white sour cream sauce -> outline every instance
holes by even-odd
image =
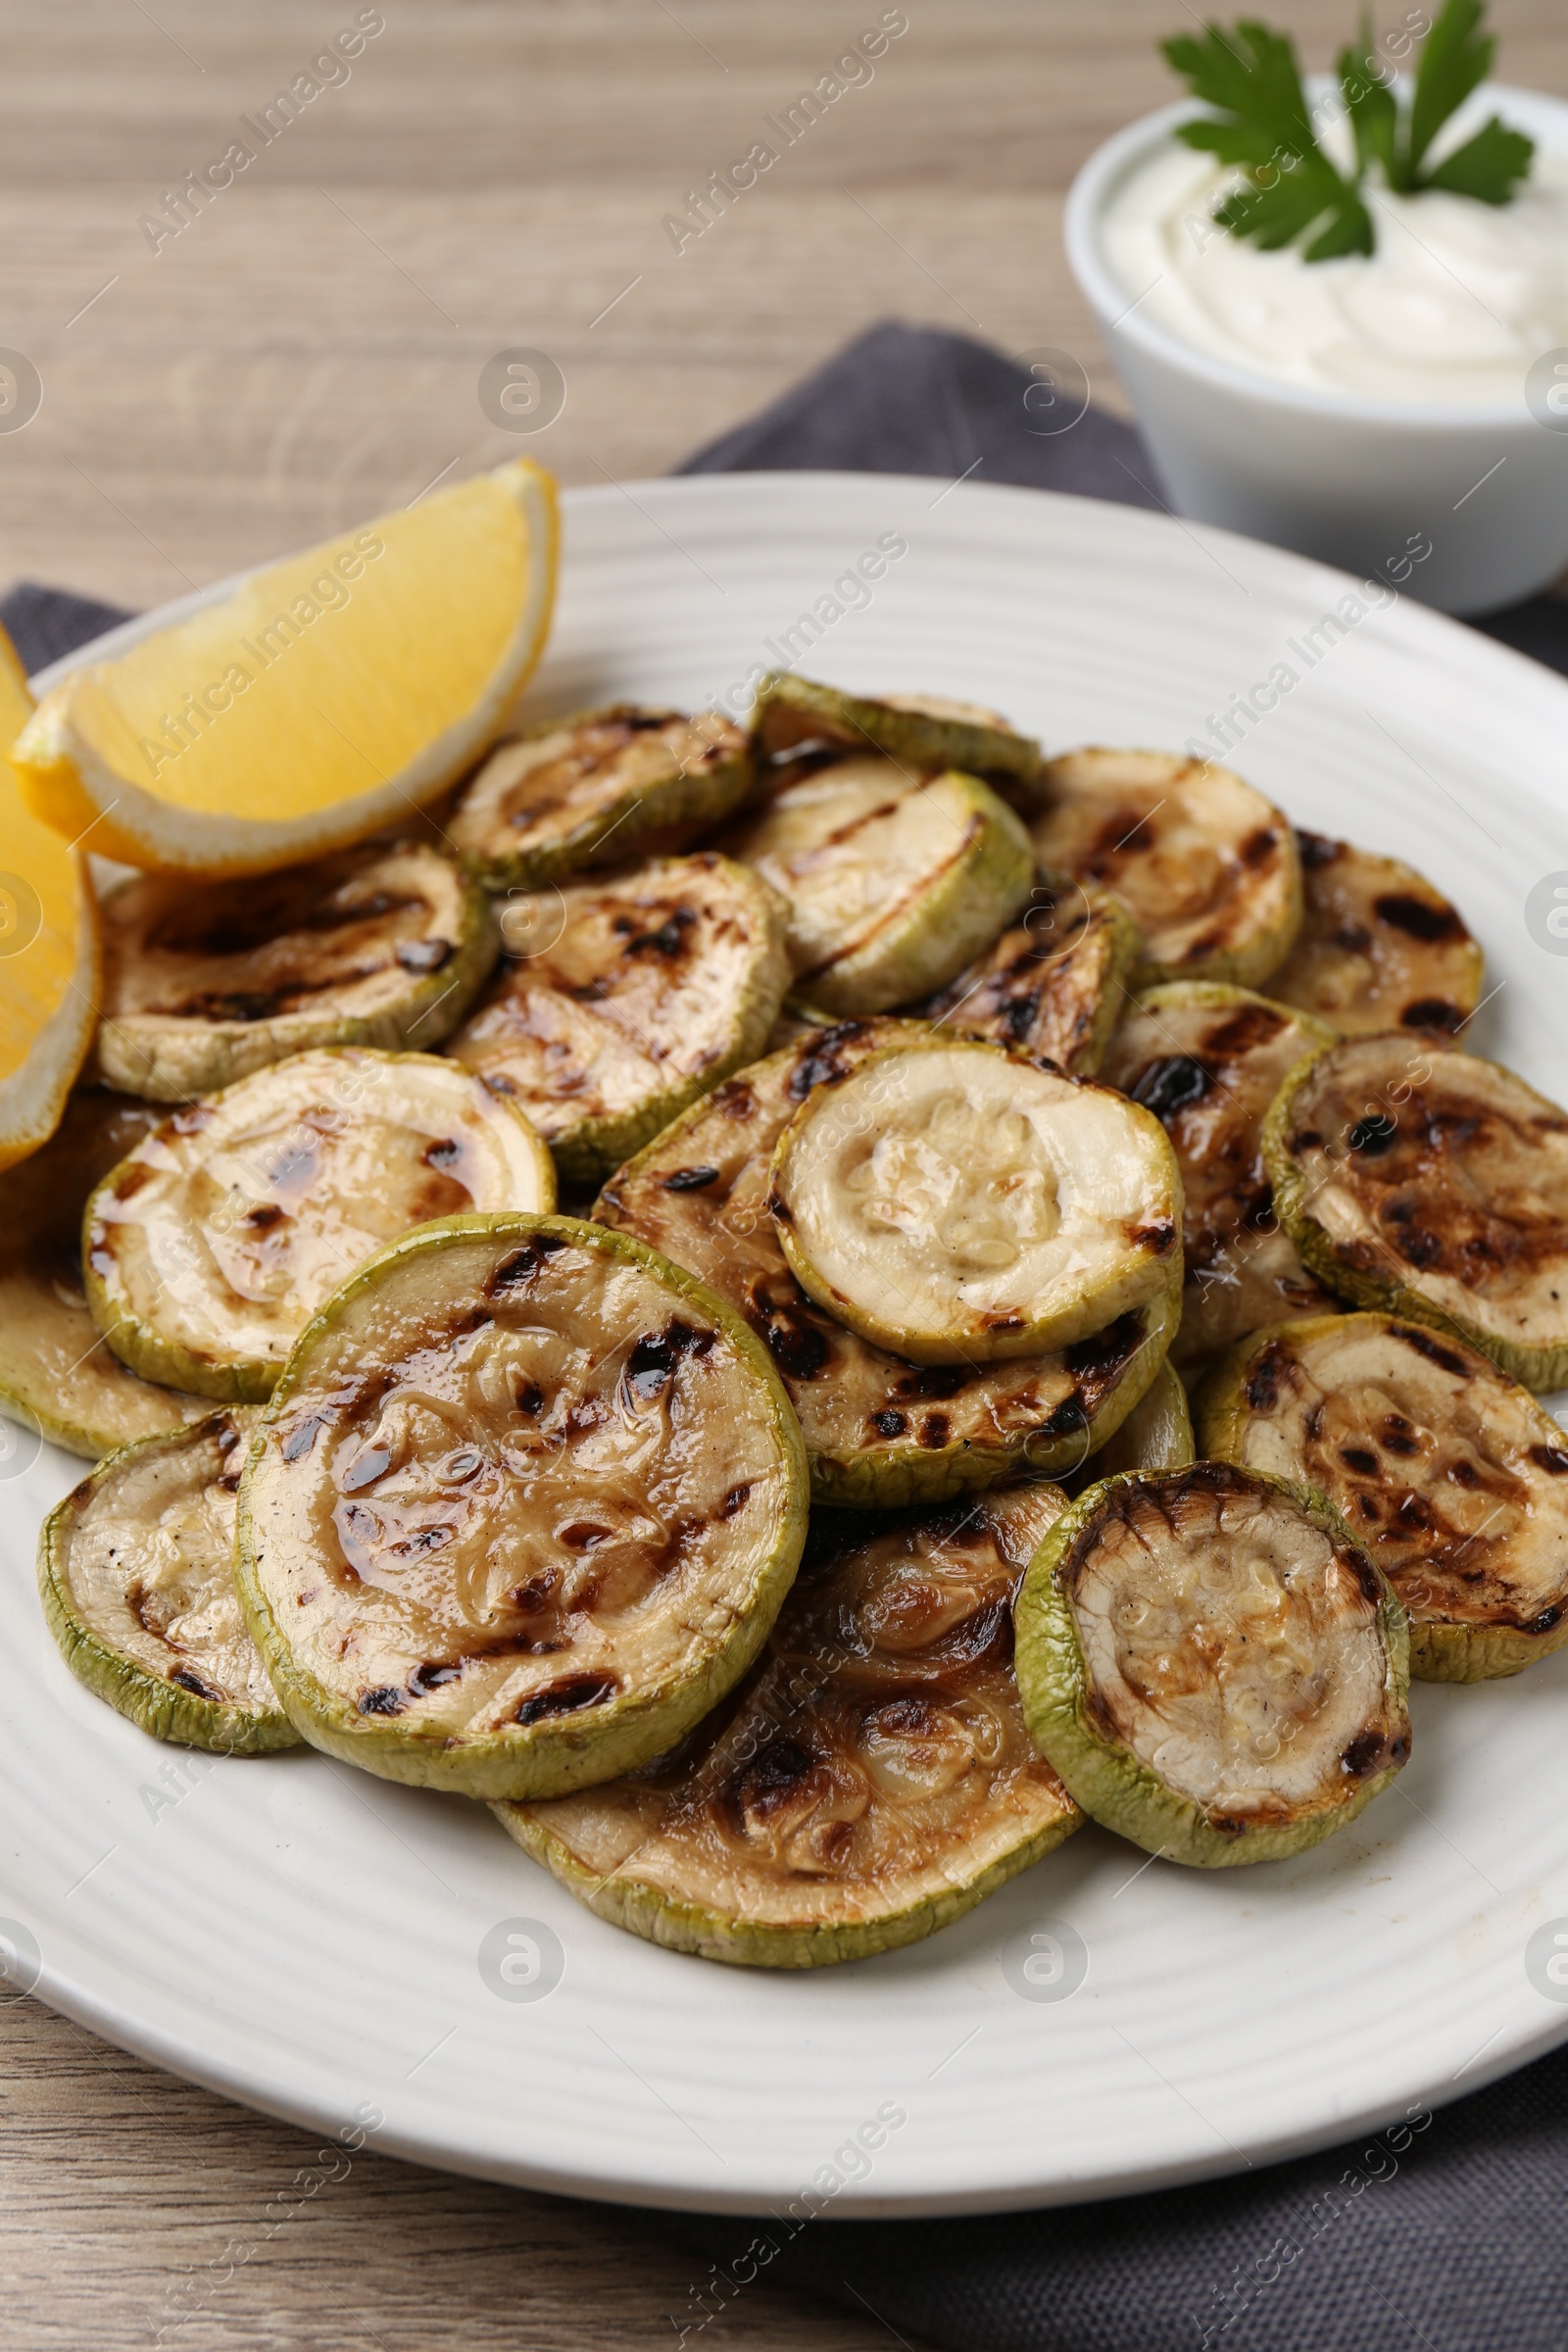
[[[1406,404],[1445,406],[1504,403],[1522,398],[1524,377],[1543,353],[1568,346],[1568,156],[1538,146],[1531,174],[1511,204],[1499,208],[1438,191],[1401,197],[1369,182],[1364,191],[1376,228],[1376,252],[1308,265],[1295,247],[1267,253],[1220,228],[1209,218],[1214,204],[1238,179],[1211,158],[1170,141],[1133,171],[1108,203],[1101,223],[1102,250],[1139,313],[1190,346],[1272,378],[1315,389]]]

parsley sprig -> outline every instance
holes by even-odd
[[[1370,23],[1363,19],[1359,50],[1348,46],[1338,60],[1340,94],[1354,131],[1356,162],[1353,177],[1341,172],[1320,145],[1292,40],[1252,19],[1239,22],[1229,33],[1209,23],[1200,38],[1182,35],[1163,43],[1164,56],[1213,113],[1179,126],[1177,137],[1242,171],[1245,183],[1216,208],[1214,219],[1231,233],[1273,251],[1309,237],[1302,256],[1309,263],[1375,250],[1375,227],[1362,185],[1375,169],[1391,191],[1413,194],[1437,188],[1497,206],[1509,203],[1532,166],[1534,142],[1495,117],[1432,168],[1426,160],[1442,129],[1490,72],[1496,42],[1481,31],[1485,0],[1446,0],[1424,42],[1408,102],[1375,67]]]

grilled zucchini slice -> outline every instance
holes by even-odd
[[[956,1919],[1062,1840],[1082,1818],[1028,1739],[1011,1667],[1010,1596],[1034,1547],[1067,1504],[1059,1490],[1045,1485],[994,1494],[967,1507],[866,1536],[817,1540],[750,1680],[679,1748],[638,1774],[546,1805],[494,1807],[507,1830],[598,1915],[667,1947],[740,1965],[800,1969],[869,1956],[915,1941]]]
[[[554,943],[504,967],[479,1006],[449,1044],[448,1052],[521,1109],[550,1146],[565,1182],[595,1184],[695,1098],[760,1050],[778,1011],[789,978],[782,904],[757,874],[725,858],[705,854],[646,863],[612,879],[567,886],[543,925],[523,925]]]
[[[951,1033],[981,1038],[1053,1062],[1072,1075],[1096,1075],[1119,1019],[1141,952],[1141,936],[1127,909],[1112,892],[1060,875],[1038,876],[1021,919],[1002,935],[990,950],[949,986],[907,1011]]]
[[[1035,865],[1022,823],[982,780],[956,769],[924,775],[875,754],[847,754],[823,766],[807,759],[774,789],[763,810],[726,840],[733,855],[756,868],[789,904],[788,952],[802,994],[831,1014],[869,1014],[907,1002],[946,984],[991,944],[1028,899]]]
[[[921,1365],[969,1365],[1048,1352],[1085,1339],[1180,1285],[1182,1192],[1174,1155],[1157,1120],[1111,1090],[1039,1066],[994,1046],[932,1036],[873,1053],[843,1079],[811,1092],[775,1148],[770,1204],[790,1269],[809,1298],[870,1343]]]
[[[753,713],[753,730],[763,754],[775,760],[808,744],[879,751],[904,768],[928,775],[952,767],[1009,787],[1032,780],[1040,766],[1039,742],[1018,732],[994,711],[967,702],[921,696],[858,697],[785,671],[766,677],[759,687]]]
[[[1029,1732],[1085,1813],[1150,1851],[1176,1862],[1209,1867],[1274,1860],[1303,1851],[1349,1823],[1404,1763],[1409,1751],[1407,1629],[1399,1603],[1325,1499],[1304,1488],[1224,1462],[1200,1461],[1181,1470],[1125,1474],[1090,1489],[1047,1537],[1026,1574],[1016,1605],[1017,1676]]]
[[[619,703],[545,722],[495,749],[466,788],[447,822],[451,842],[489,888],[535,890],[580,869],[682,848],[732,809],[748,790],[753,766],[747,739],[734,724],[711,710],[693,717],[674,710]]]
[[[1155,1378],[1175,1326],[1179,1300],[1174,1290],[1089,1339],[1056,1353],[987,1367],[916,1367],[868,1344],[808,1299],[786,1265],[768,1206],[771,1159],[779,1136],[813,1086],[841,1079],[864,1056],[891,1042],[927,1034],[913,1025],[881,1020],[842,1023],[808,1036],[731,1079],[677,1121],[605,1186],[594,1208],[595,1219],[634,1234],[706,1280],[764,1339],[786,1383],[805,1434],[815,1499],[835,1504],[931,1504],[1028,1471],[1051,1478],[1076,1468],[1109,1438]]]
[[[95,1052],[97,1075],[112,1086],[165,1102],[219,1090],[300,1050],[343,1044],[428,1050],[456,1026],[494,961],[499,945],[486,898],[453,861],[427,845],[408,841],[365,847],[309,865],[236,881],[195,881],[176,875],[140,875],[125,881],[103,901],[105,988]]]
[[[1312,832],[1297,831],[1304,891],[1304,918],[1294,951],[1270,983],[1273,996],[1319,1018],[1341,1034],[1366,1034],[1399,1027],[1456,1035],[1480,1004],[1484,980],[1484,956],[1455,908],[1429,881],[1404,863]]]
[[[441,1057],[342,1047],[301,1054],[172,1114],[111,1170],[89,1198],[83,1223],[85,1285],[90,1312],[109,1345],[133,1371],[222,1401],[257,1402],[269,1396],[301,1330],[328,1294],[387,1241],[416,1225],[471,1209],[549,1210],[556,1199],[550,1154],[524,1119],[468,1073]]]
[[[156,1108],[110,1093],[83,1090],[70,1097],[62,1124],[41,1151],[0,1173],[0,1411],[76,1454],[95,1460],[129,1443],[208,1416],[212,1402],[140,1380],[108,1348],[87,1307],[81,1265],[82,1218],[88,1196],[103,1176],[146,1136],[161,1114]]]
[[[1332,1309],[1335,1301],[1306,1271],[1276,1216],[1262,1155],[1262,1123],[1281,1083],[1304,1054],[1331,1041],[1333,1033],[1314,1019],[1245,990],[1192,981],[1152,989],[1131,1008],[1111,1047],[1102,1075],[1160,1118],[1174,1149],[1185,1188],[1183,1314],[1172,1356],[1181,1367],[1198,1363],[1250,1331],[1286,1317]]]
[[[1568,1116],[1508,1069],[1403,1031],[1345,1040],[1298,1067],[1281,1090],[1265,1124],[1265,1158],[1279,1214],[1302,1260],[1328,1287],[1359,1305],[1386,1309],[1449,1332],[1487,1354],[1529,1388],[1548,1392],[1568,1386]]]
[[[298,1745],[301,1740],[277,1701],[241,1613],[233,1577],[236,1495],[254,1413],[240,1408],[209,1415],[187,1429],[144,1439],[110,1455],[48,1516],[41,1534],[37,1571],[46,1619],[74,1675],[156,1739],[228,1754],[262,1753]]]
[[[303,1333],[257,1436],[242,1484],[237,1554],[241,1600],[283,1705],[311,1743],[382,1777],[486,1798],[558,1795],[642,1765],[682,1738],[753,1663],[796,1572],[806,1532],[807,1481],[799,1429],[764,1348],[701,1284],[625,1237],[565,1218],[498,1215],[450,1219],[406,1236],[354,1274]]]
[[[1302,885],[1295,836],[1285,817],[1265,798],[1228,769],[1165,753],[1090,748],[1055,759],[1043,767],[1036,790],[1044,806],[1031,830],[1041,864],[1110,887],[1126,901],[1144,935],[1144,982],[1206,979],[1257,988],[1284,962],[1301,926]]]
[[[1422,1680],[1468,1682],[1512,1674],[1568,1642],[1568,1438],[1540,1402],[1482,1354],[1427,1327],[1367,1311],[1288,1322],[1252,1336],[1216,1366],[1198,1396],[1203,1452],[1309,1485],[1328,1495],[1391,1584],[1410,1618],[1411,1673]]]

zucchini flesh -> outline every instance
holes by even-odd
[[[745,794],[751,777],[751,757],[742,731],[714,711],[692,717],[674,710],[620,703],[545,722],[495,749],[463,792],[447,823],[452,844],[491,889],[537,889],[570,872],[680,847],[726,814]]]
[[[574,884],[541,899],[514,900],[504,927],[546,944],[507,964],[447,1051],[523,1111],[550,1146],[565,1182],[594,1184],[697,1097],[761,1049],[788,986],[783,906],[758,875],[724,857],[709,854],[648,862],[613,877]]]
[[[39,1582],[46,1617],[70,1668],[79,1680],[144,1730],[165,1740],[228,1753],[262,1753],[299,1744],[299,1736],[283,1714],[240,1611],[232,1571],[237,1492],[252,1416],[240,1410],[210,1415],[192,1427],[131,1444],[102,1463],[48,1517],[39,1543]]]
[[[212,1402],[141,1380],[106,1346],[88,1308],[81,1264],[82,1214],[93,1187],[158,1123],[159,1109],[111,1093],[82,1090],[71,1095],[61,1126],[43,1149],[0,1174],[0,1411],[76,1454],[95,1460],[126,1444],[208,1416]]]
[[[977,1367],[919,1367],[867,1342],[813,1304],[788,1269],[768,1207],[771,1160],[779,1136],[813,1087],[843,1077],[866,1054],[890,1043],[930,1034],[911,1024],[881,1019],[836,1023],[738,1074],[679,1119],[605,1186],[594,1208],[595,1219],[630,1232],[691,1269],[731,1303],[768,1344],[802,1423],[816,1499],[834,1503],[932,1503],[1026,1471],[1054,1477],[1075,1468],[1104,1443],[1152,1383],[1168,1347],[1179,1305],[1173,1292],[1071,1348],[1016,1362]]]
[[[1342,1297],[1435,1325],[1478,1348],[1532,1390],[1568,1387],[1568,1114],[1501,1066],[1449,1049],[1446,1038],[1414,1039],[1407,1030],[1346,1040],[1299,1066],[1281,1091],[1265,1125],[1265,1154],[1280,1215],[1307,1269]]]
[[[987,953],[945,988],[907,1011],[954,1034],[976,1037],[1051,1061],[1073,1075],[1095,1075],[1119,1020],[1141,953],[1141,938],[1129,912],[1112,892],[1059,875],[1042,875],[1035,881],[1023,918],[1002,934]]]
[[[1366,1034],[1399,1027],[1457,1035],[1477,1008],[1484,986],[1484,956],[1455,908],[1431,883],[1404,862],[1310,832],[1297,832],[1303,877],[1304,908],[1302,927],[1291,956],[1270,983],[1273,996],[1319,1018],[1341,1034]]]
[[[771,1207],[792,1272],[818,1305],[869,1341],[923,1365],[968,1364],[1042,1353],[1086,1338],[1180,1283],[1181,1185],[1169,1145],[1156,1120],[1110,1090],[1039,1066],[987,1044],[928,1037],[866,1056],[852,1073],[813,1092],[782,1135],[774,1156]]]
[[[425,844],[372,844],[309,865],[236,881],[197,881],[178,875],[139,875],[115,888],[103,903],[105,968],[103,1014],[95,1050],[98,1075],[116,1088],[168,1102],[214,1091],[299,1051],[340,1044],[430,1050],[457,1024],[496,957],[497,939],[484,896],[452,860]]]
[[[1407,1632],[1400,1604],[1321,1495],[1227,1463],[1201,1460],[1183,1470],[1123,1474],[1089,1490],[1046,1538],[1023,1582],[1016,1609],[1018,1681],[1032,1737],[1090,1817],[1166,1859],[1207,1867],[1278,1859],[1303,1850],[1348,1823],[1401,1767],[1409,1752]]]
[[[1228,769],[1168,754],[1090,748],[1048,761],[1034,790],[1043,811],[1032,824],[1040,863],[1108,887],[1125,900],[1144,934],[1144,982],[1207,979],[1258,988],[1285,960],[1300,928],[1303,891],[1295,835],[1278,808]]]
[[[1183,1244],[1186,1269],[1182,1321],[1172,1352],[1178,1366],[1194,1365],[1264,1323],[1331,1308],[1334,1300],[1305,1270],[1275,1212],[1261,1146],[1264,1118],[1282,1082],[1304,1054],[1330,1040],[1332,1033],[1311,1017],[1244,990],[1208,983],[1178,983],[1149,991],[1131,1007],[1109,1050],[1102,1076],[1160,1118],[1176,1153],[1184,1189]]]
[[[676,1751],[636,1775],[549,1804],[496,1806],[506,1829],[599,1915],[670,1948],[742,1965],[802,1968],[867,1956],[911,1942],[948,1924],[1063,1839],[1081,1818],[1028,1739],[1011,1668],[1010,1600],[1020,1570],[1067,1501],[1056,1488],[1000,1491],[941,1517],[903,1522],[878,1535],[818,1540],[750,1679]]]
[[[224,1401],[259,1401],[270,1393],[297,1337],[322,1299],[384,1242],[417,1224],[469,1209],[547,1209],[555,1204],[554,1168],[542,1143],[517,1113],[453,1061],[342,1047],[300,1054],[172,1114],[105,1177],[86,1203],[83,1246],[88,1305],[110,1348],[135,1371]]]
[[[1511,1674],[1568,1642],[1568,1438],[1533,1396],[1477,1351],[1423,1325],[1369,1312],[1305,1318],[1255,1334],[1214,1368],[1197,1399],[1204,1452],[1311,1485],[1329,1496],[1398,1595],[1410,1619],[1411,1672],[1421,1679],[1470,1681]]]
[[[487,1798],[559,1794],[640,1766],[683,1737],[752,1664],[795,1574],[806,1530],[806,1474],[798,1427],[760,1343],[692,1278],[625,1237],[568,1219],[501,1214],[430,1224],[393,1244],[339,1290],[303,1334],[255,1439],[242,1486],[237,1553],[242,1603],[284,1707],[310,1742],[382,1777]]]

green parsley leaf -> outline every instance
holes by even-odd
[[[1216,24],[1204,26],[1202,39],[1180,35],[1162,44],[1167,59],[1190,82],[1195,95],[1221,112],[1180,126],[1176,135],[1189,145],[1243,169],[1249,183],[1216,208],[1215,219],[1230,231],[1274,251],[1318,228],[1304,255],[1312,262],[1351,252],[1371,253],[1374,242],[1372,222],[1355,184],[1345,179],[1317,144],[1293,43],[1257,21],[1241,21],[1228,37]]]
[[[1379,74],[1370,19],[1362,17],[1359,51],[1347,47],[1337,60],[1340,89],[1353,132],[1357,158],[1354,178],[1346,178],[1319,145],[1292,40],[1254,20],[1242,20],[1228,33],[1215,24],[1204,24],[1201,39],[1183,34],[1162,43],[1164,56],[1213,113],[1179,126],[1176,136],[1243,172],[1245,184],[1215,208],[1214,219],[1230,232],[1273,251],[1303,239],[1306,262],[1374,251],[1376,231],[1361,187],[1375,172],[1394,192],[1416,194],[1435,188],[1494,205],[1508,204],[1531,170],[1535,142],[1495,117],[1430,170],[1425,161],[1444,127],[1490,73],[1496,42],[1481,30],[1485,0],[1446,0],[1423,44],[1409,103],[1401,104],[1392,73]]]

